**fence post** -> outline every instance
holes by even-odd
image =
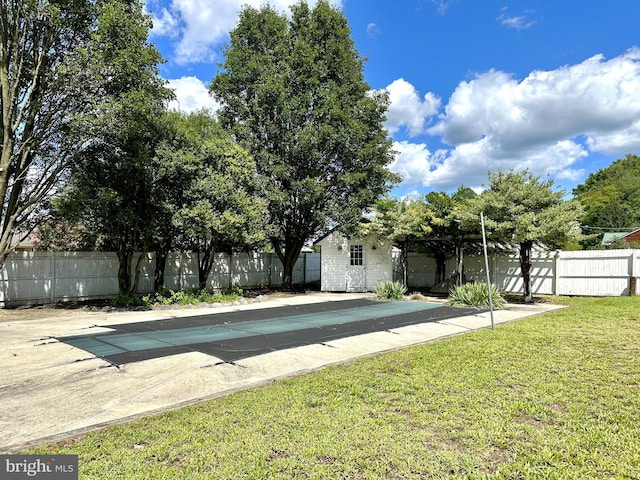
[[[558,273],[558,264],[560,253],[560,251],[556,250],[554,254],[553,261],[553,278],[552,291],[552,295],[557,295]]]
[[[632,250],[630,250],[629,267],[629,275],[630,279],[629,286],[630,284],[629,291],[629,296],[634,296],[636,293],[636,280],[634,268],[635,260],[635,252]]]

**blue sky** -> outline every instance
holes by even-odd
[[[592,173],[629,153],[640,154],[640,2],[636,0],[521,0],[332,0],[348,19],[357,50],[366,58],[365,79],[373,89],[388,89],[391,101],[386,125],[394,141],[395,159],[390,168],[405,179],[392,193],[398,196],[423,194],[432,191],[453,191],[461,185],[482,189],[489,171],[528,168],[538,176],[552,176],[557,186],[569,192]],[[207,95],[207,86],[216,73],[217,63],[223,61],[221,49],[228,41],[228,31],[234,27],[241,5],[260,6],[261,0],[146,0],[147,9],[155,20],[151,38],[168,62],[161,66],[161,74],[176,92],[176,107],[187,111],[203,107],[217,109],[217,103]],[[292,0],[272,0],[270,4],[287,13]]]

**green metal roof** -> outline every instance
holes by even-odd
[[[630,234],[632,232],[606,232],[608,233],[604,233],[603,238],[601,242],[602,245],[605,246],[609,245],[615,241]]]

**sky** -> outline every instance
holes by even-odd
[[[528,169],[537,176],[553,178],[555,186],[568,194],[591,174],[629,153],[640,154],[640,1],[636,0],[380,0],[330,0],[346,16],[356,48],[365,59],[364,78],[372,90],[387,89],[391,101],[385,125],[393,141],[394,161],[388,168],[401,175],[404,181],[390,192],[396,197],[417,196],[433,191],[451,192],[463,185],[480,191],[487,186],[488,171]],[[202,107],[215,110],[220,106],[208,95],[208,87],[224,57],[223,51],[243,5],[260,7],[262,0],[146,0],[146,7],[154,22],[150,37],[167,62],[160,66],[160,74],[176,92],[174,107],[188,112]],[[269,3],[286,14],[293,0],[273,0]]]

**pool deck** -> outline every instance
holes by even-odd
[[[3,407],[3,414],[0,418],[0,452],[18,451],[32,445],[59,440],[88,431],[146,416],[269,383],[277,379],[307,373],[327,366],[460,334],[490,326],[490,312],[479,312],[457,317],[409,325],[275,350],[229,362],[196,350],[121,364],[113,363],[58,339],[84,335],[98,335],[113,332],[118,325],[163,320],[173,321],[206,315],[245,312],[249,319],[254,310],[360,299],[367,295],[317,293],[283,298],[276,298],[260,303],[215,308],[112,313],[97,312],[65,319],[51,318],[0,323],[2,346],[0,353],[0,403]],[[545,304],[526,305],[510,304],[505,309],[494,312],[495,323],[499,324],[561,308],[557,305]]]

